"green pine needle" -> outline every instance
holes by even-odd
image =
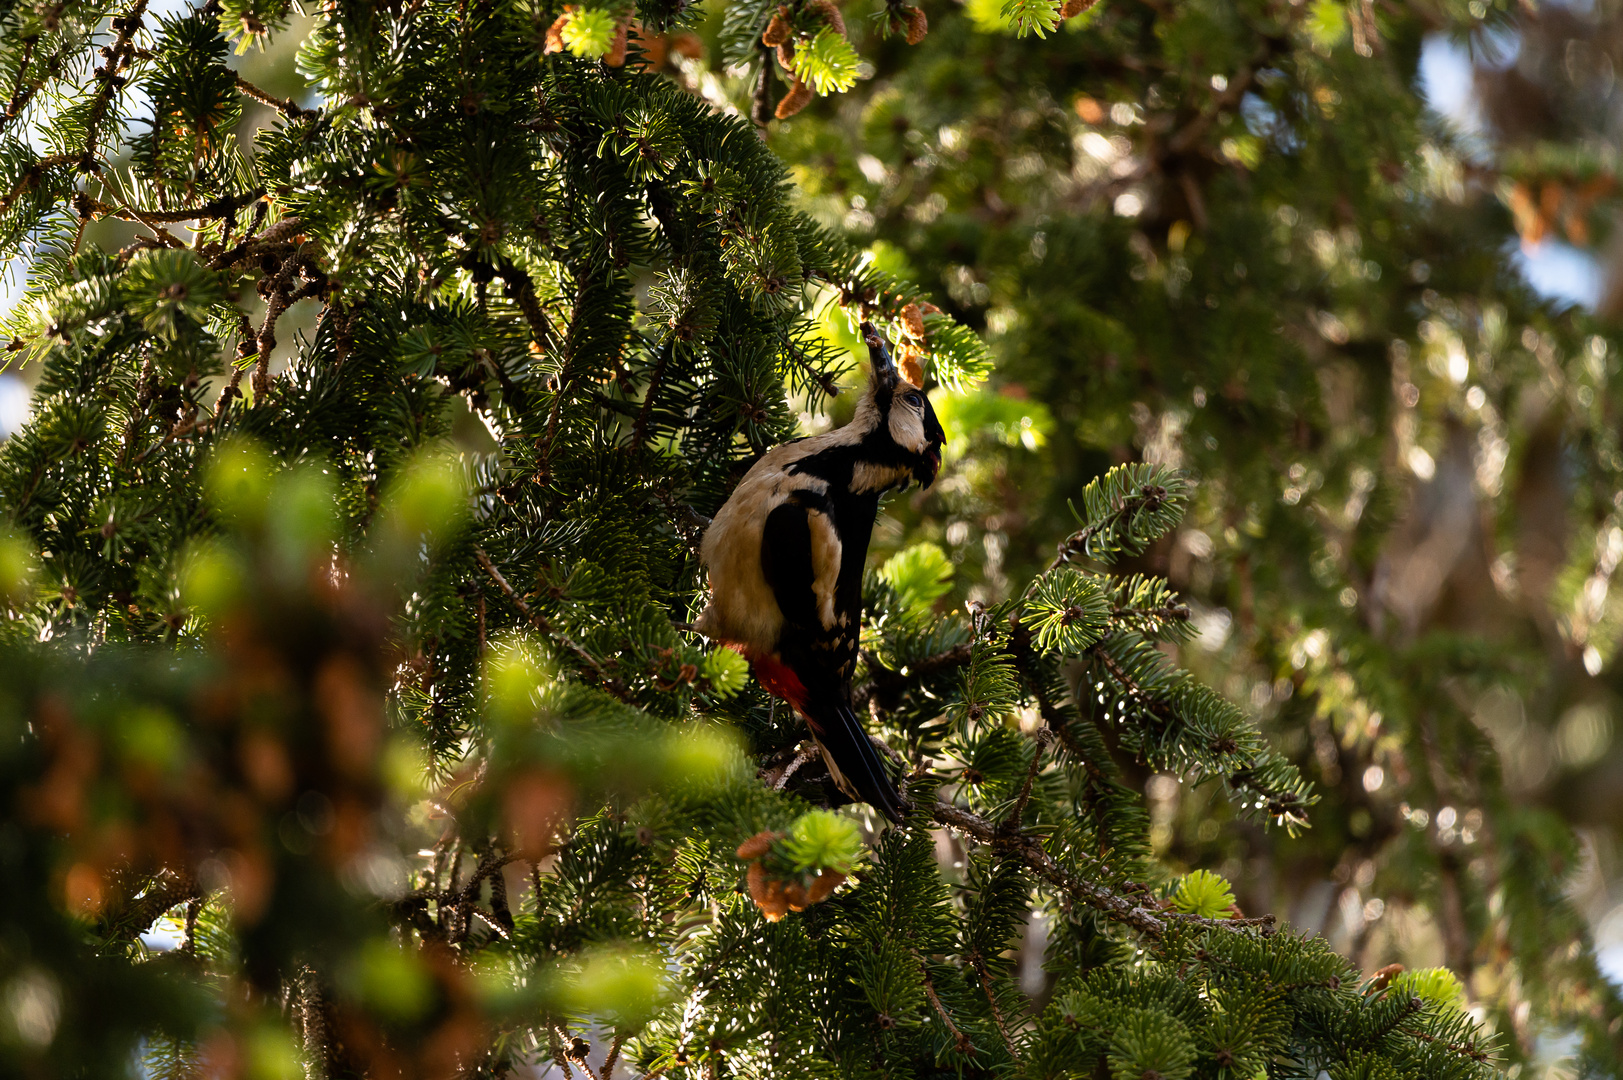
[[[793,70],[797,77],[810,84],[819,95],[845,92],[857,82],[860,58],[848,40],[829,26],[825,26],[808,42],[798,43],[793,60]]]
[[[1228,881],[1216,873],[1201,869],[1184,876],[1173,896],[1173,903],[1179,911],[1209,919],[1225,919],[1230,917],[1235,898]]]

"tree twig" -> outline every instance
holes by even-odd
[[[287,242],[303,229],[302,219],[291,215],[276,222],[257,235],[246,238],[230,249],[211,260],[207,266],[212,270],[224,270],[250,257]]]
[[[113,94],[127,81],[121,73],[128,65],[134,54],[132,40],[136,32],[143,27],[142,17],[146,9],[148,0],[134,0],[121,17],[113,17],[110,24],[117,34],[112,45],[107,48],[105,64],[94,72],[101,84],[92,102],[86,122],[87,137],[84,147],[79,157],[80,166],[88,171],[96,171],[95,159],[100,125],[111,105]]]
[[[296,250],[284,262],[271,281],[266,299],[267,305],[266,315],[256,339],[257,360],[252,384],[254,390],[256,407],[265,399],[269,388],[269,367],[270,355],[276,344],[275,326],[277,321],[292,301],[288,287],[303,260],[302,250]]]
[[[1050,742],[1055,737],[1047,728],[1039,728],[1033,734],[1034,741],[1038,744],[1013,809],[1008,820],[1011,828],[1017,830],[1022,826],[1023,813],[1032,793],[1035,778],[1043,765],[1045,752]]]
[[[992,977],[983,960],[977,952],[972,959],[972,964],[988,1002],[996,1028],[1011,1057],[1018,1063],[1022,1058],[1013,1042],[1001,1010],[996,1001],[993,989]]]
[[[262,187],[234,195],[223,195],[199,207],[179,210],[156,210],[131,206],[116,206],[86,196],[88,209],[98,217],[107,216],[147,224],[150,228],[152,223],[177,223],[196,220],[225,218],[264,197],[265,191]]]
[[[955,1040],[955,1049],[961,1054],[970,1054],[974,1052],[974,1047],[968,1035],[958,1028],[940,1000],[928,971],[927,966],[915,949],[914,953],[922,977],[926,996]]]
[[[617,697],[626,700],[626,689],[616,680],[611,679],[604,674],[598,661],[590,654],[561,631],[543,615],[531,608],[515,590],[481,547],[476,546],[473,550],[477,562],[524,618],[544,634],[556,640],[572,653]]]
[[[1071,561],[1076,554],[1092,556],[1090,548],[1092,540],[1115,524],[1120,518],[1133,515],[1142,510],[1159,508],[1170,494],[1167,488],[1157,485],[1146,485],[1140,493],[1118,501],[1103,521],[1085,526],[1068,536],[1058,544],[1056,556],[1044,570],[1046,574]]]
[[[296,120],[319,115],[319,110],[306,110],[290,99],[280,99],[249,82],[239,75],[235,79],[238,90],[247,96],[278,111],[290,119]]]
[[[1152,908],[1102,885],[1085,880],[1056,862],[1035,838],[999,825],[968,810],[939,801],[932,809],[932,817],[938,823],[958,830],[997,849],[1015,854],[1034,872],[1073,899],[1098,911],[1110,920],[1129,927],[1154,940],[1159,940],[1172,922],[1191,923],[1210,928],[1232,931],[1249,928],[1261,929],[1264,934],[1271,933],[1276,920],[1271,914],[1255,919],[1213,919]]]

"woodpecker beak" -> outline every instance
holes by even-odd
[[[915,469],[914,476],[922,488],[926,489],[933,485],[939,473],[942,461],[942,453],[940,444],[932,443],[924,451],[924,462]]]
[[[899,377],[890,351],[884,338],[872,323],[864,321],[860,327],[862,337],[870,352],[870,361],[874,378],[882,385],[894,387]]]

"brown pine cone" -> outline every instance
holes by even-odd
[[[630,17],[626,17],[619,22],[615,37],[608,52],[603,57],[603,62],[612,67],[619,67],[624,65],[627,54],[629,32],[631,23]]]
[[[918,303],[909,303],[900,310],[899,317],[906,333],[912,339],[922,341],[925,336],[925,329],[922,311]]]
[[[797,77],[794,84],[777,105],[774,115],[779,119],[786,119],[793,116],[803,109],[812,99],[814,95],[809,85]]]
[[[551,24],[545,35],[544,52],[548,54],[563,51],[565,47],[562,38],[562,31],[576,9],[572,4],[564,8],[564,12]]]
[[[830,0],[808,0],[804,7],[808,12],[818,17],[826,24],[831,27],[842,37],[846,36],[846,29],[841,10]]]
[[[776,47],[788,41],[792,32],[792,28],[787,17],[787,9],[781,5],[771,19],[762,35],[762,43],[770,47]]]
[[[905,39],[908,45],[917,45],[928,33],[928,20],[923,10],[917,7],[906,8],[906,22],[907,26]]]

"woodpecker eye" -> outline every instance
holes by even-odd
[[[909,392],[904,395],[904,399],[911,407],[920,408],[924,405],[924,399],[922,395],[916,392]]]

